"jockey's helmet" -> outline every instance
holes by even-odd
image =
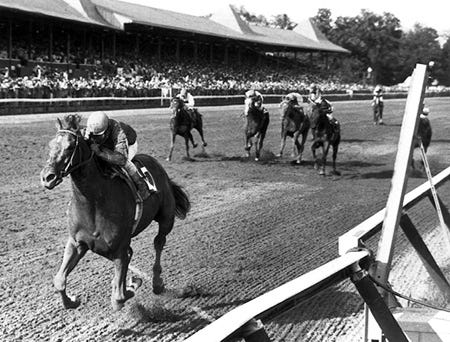
[[[422,111],[422,114],[426,116],[427,116],[430,112],[428,107],[424,107]]]
[[[92,134],[95,135],[100,135],[104,134],[107,128],[108,128],[109,120],[108,116],[103,112],[99,111],[95,112],[90,115],[87,121],[87,131]]]
[[[380,85],[377,85],[374,90],[374,92],[378,93],[382,91],[382,89]]]

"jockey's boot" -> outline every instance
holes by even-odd
[[[146,200],[150,195],[156,192],[155,188],[150,190],[145,181],[140,175],[135,164],[128,160],[127,160],[126,164],[124,167],[125,169],[136,185],[139,193],[142,199],[142,200]]]

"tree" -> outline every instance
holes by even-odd
[[[401,66],[399,78],[405,79],[411,72],[417,63],[426,64],[426,65],[431,61],[437,62],[440,58],[442,54],[439,42],[438,41],[439,36],[436,30],[428,27],[424,27],[419,24],[415,24],[413,28],[404,34],[402,41],[400,50]],[[436,78],[436,75],[432,76]]]
[[[450,86],[450,38],[449,36],[444,44],[443,44],[439,58],[437,60],[436,67],[436,71],[435,75],[438,79],[441,84],[448,86]]]
[[[316,16],[315,16],[311,18],[313,22],[317,27],[324,35],[328,37],[332,29],[332,27],[331,10],[324,8],[319,8],[317,13]]]
[[[239,13],[243,19],[249,23],[255,24],[268,27],[273,27],[283,29],[290,30],[294,29],[297,25],[296,23],[292,22],[287,14],[281,14],[274,16],[272,21],[267,20],[266,16],[260,15],[256,15],[251,13],[246,10],[244,6],[240,6]]]
[[[240,6],[239,13],[244,20],[250,23],[251,23],[263,26],[269,26],[269,21],[262,15],[256,15],[251,13],[246,10],[244,6]]]
[[[272,27],[278,28],[286,30],[293,30],[298,24],[291,21],[288,15],[286,14],[281,14],[274,16],[274,18],[270,23]]]
[[[398,54],[402,32],[400,28],[400,21],[393,15],[389,13],[378,15],[363,9],[359,15],[355,17],[337,17],[334,28],[329,32],[329,39],[339,45],[351,51],[353,56],[357,57],[362,63],[365,69],[370,66],[373,70],[373,79],[375,83],[392,84],[397,82],[395,71],[399,64]]]

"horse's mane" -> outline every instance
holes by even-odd
[[[62,120],[61,121],[58,117],[58,122],[60,123],[61,129],[68,130],[70,130],[77,133],[80,131],[80,126],[81,116],[78,114],[69,114],[64,116]]]

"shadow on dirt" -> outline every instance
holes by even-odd
[[[305,320],[312,321],[316,320],[321,321],[325,319],[340,318],[350,316],[358,311],[364,306],[360,296],[356,293],[351,292],[347,292],[331,289],[316,296],[289,310],[285,314],[275,317],[272,321],[277,324],[290,324]],[[334,299],[339,299],[336,303]],[[330,305],[332,301],[335,305]],[[306,306],[310,309],[305,310]]]
[[[341,139],[341,143],[360,143],[371,142],[375,142],[378,140],[370,139]]]

